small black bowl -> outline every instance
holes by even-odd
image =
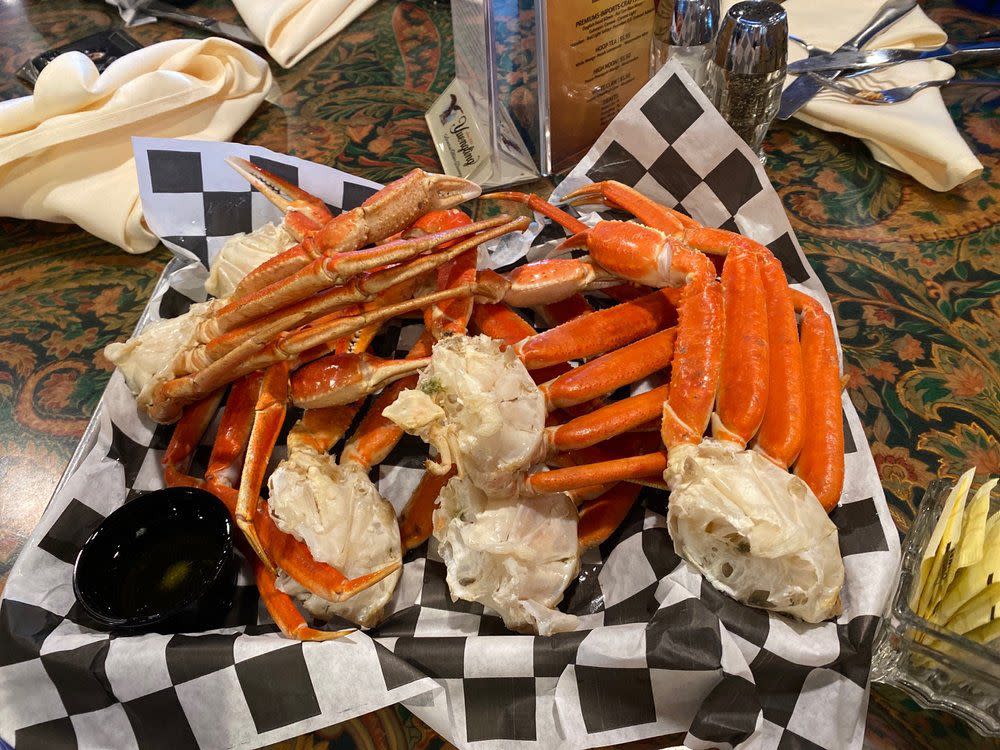
[[[100,625],[115,631],[151,631],[164,633],[203,630],[219,626],[230,609],[239,565],[233,550],[233,526],[224,505],[209,492],[193,488],[168,488],[142,494],[111,513],[84,544],[75,562],[73,582],[75,596],[87,614]]]

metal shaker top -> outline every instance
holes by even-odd
[[[716,35],[718,28],[720,16],[720,5],[719,0],[675,0],[672,21],[670,43],[675,46],[700,46],[712,43]]]
[[[786,11],[778,3],[767,0],[754,0],[734,4],[723,18],[716,45],[715,64],[727,71],[738,74],[766,74],[785,69],[786,64],[788,32]]]

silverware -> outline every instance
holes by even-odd
[[[823,49],[816,47],[803,39],[794,35],[789,35],[789,40],[801,46],[810,56],[823,55],[827,55],[831,53]],[[866,75],[876,70],[876,68],[867,68],[869,69],[850,70],[842,72],[838,78],[851,78]],[[822,80],[831,80],[825,78]]]
[[[134,6],[137,11],[151,15],[157,18],[171,21],[207,31],[218,36],[224,37],[241,43],[261,47],[261,43],[257,39],[246,27],[240,24],[221,21],[215,19],[186,12],[159,0],[139,0]]]
[[[916,0],[888,0],[862,30],[840,47],[837,51],[857,51],[880,32],[904,16],[916,6]],[[784,120],[789,118],[810,100],[823,87],[811,77],[801,76],[784,90],[777,118]],[[827,73],[827,78],[837,78],[837,72]]]
[[[1000,41],[960,44],[947,44],[935,50],[883,49],[867,51],[848,51],[816,55],[789,65],[788,69],[790,73],[814,73],[824,71],[840,71],[851,69],[881,67],[916,60],[953,59],[957,62],[970,60],[987,59],[1000,55]]]
[[[806,74],[820,83],[823,87],[838,91],[863,104],[893,104],[908,100],[918,92],[927,88],[954,85],[969,85],[1000,86],[1000,80],[994,79],[945,79],[926,81],[915,85],[895,87],[883,90],[867,90],[848,85],[839,80],[828,79],[815,74]]]

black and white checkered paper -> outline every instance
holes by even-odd
[[[833,513],[845,562],[844,614],[835,621],[810,626],[737,603],[718,593],[674,553],[665,522],[666,494],[648,489],[610,540],[584,554],[580,574],[559,606],[580,618],[579,631],[546,638],[512,634],[482,605],[451,601],[434,541],[409,554],[386,620],[372,631],[325,643],[296,643],[280,637],[244,571],[227,627],[207,633],[114,637],[93,628],[71,593],[72,564],[81,545],[102,518],[138,492],[163,486],[160,459],[172,431],[142,418],[119,373],[114,375],[63,481],[10,576],[0,607],[0,737],[20,750],[39,748],[255,748],[400,701],[460,748],[588,748],[660,735],[691,748],[858,748],[863,734],[872,639],[899,558],[898,541],[858,417],[845,394],[847,479],[841,504]],[[768,245],[782,261],[790,281],[830,306],[758,161],[678,67],[668,65],[635,97],[558,189],[557,195],[591,181],[615,178],[708,224],[736,229]],[[204,295],[205,270],[227,237],[281,217],[223,163],[228,154],[248,157],[324,199],[335,212],[358,204],[377,186],[335,170],[249,146],[145,139],[135,143],[144,211],[149,225],[175,252],[140,323],[181,313]],[[425,451],[420,441],[407,436],[373,475],[381,492],[399,509],[420,477]],[[562,235],[558,229],[536,225],[535,249],[516,239],[495,247],[490,264],[503,269],[536,252],[542,241]],[[420,330],[417,321],[398,321],[379,336],[374,349],[383,356],[403,355]],[[204,470],[208,445],[196,454],[194,471]]]

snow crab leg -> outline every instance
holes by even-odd
[[[637,382],[655,373],[666,369],[672,360],[676,330],[673,326],[659,331],[583,364],[539,386],[549,409],[563,408],[587,402],[632,383]]]
[[[603,543],[619,526],[635,502],[642,487],[632,482],[617,482],[597,497],[581,505],[578,526],[578,537],[581,549],[589,549]]]
[[[600,545],[617,529],[635,502],[645,482],[634,480],[590,486],[567,492],[579,506],[578,538],[581,550]],[[649,433],[637,432],[625,433],[593,447],[560,454],[549,462],[556,466],[568,466],[580,463],[590,463],[633,455],[658,446],[658,429]]]
[[[805,421],[813,427],[805,432],[802,445],[793,471],[809,485],[827,512],[832,511],[839,501],[844,481],[844,440],[843,409],[840,396],[842,386],[839,362],[833,328],[830,318],[817,301],[796,290],[792,295],[796,308],[802,310],[801,342],[804,379],[816,389],[805,403]]]
[[[248,274],[237,286],[232,298],[237,300],[295,273],[312,261],[326,255],[356,251],[368,244],[376,243],[406,229],[427,212],[449,209],[477,197],[481,191],[478,185],[462,178],[428,173],[418,169],[387,185],[363,202],[361,206],[331,218],[322,201],[245,159],[231,157],[226,161],[253,186],[285,214],[286,226],[301,239],[300,244],[266,262]]]
[[[223,389],[219,389],[204,399],[188,407],[178,422],[162,459],[165,485],[169,487],[187,486],[201,488],[205,487],[206,482],[189,474],[191,462],[198,444],[210,425],[224,394]]]
[[[199,400],[206,394],[250,372],[282,362],[288,362],[290,370],[330,352],[327,345],[358,330],[453,297],[474,296],[493,301],[503,294],[506,285],[501,278],[489,272],[483,272],[475,282],[461,287],[444,290],[354,315],[338,316],[317,320],[298,330],[282,334],[272,340],[250,339],[198,372],[169,380],[155,387],[149,413],[151,417],[162,422],[169,422],[177,418],[184,406]]]
[[[433,266],[407,266],[427,271],[453,259],[464,250],[474,248],[483,242],[506,233],[523,229],[526,222],[503,215],[489,219],[453,227],[420,237],[402,238],[366,249],[321,256],[300,269],[249,295],[239,298],[232,298],[203,325],[217,335],[330,289],[347,285],[351,280],[377,269],[411,260],[457,239],[467,239],[459,251],[452,245],[452,252],[438,256]],[[364,289],[353,289],[346,287],[355,294],[363,293]],[[342,305],[364,300],[350,299]]]
[[[260,595],[269,613],[284,635],[291,639],[305,641],[320,641],[333,640],[355,632],[355,628],[330,631],[310,627],[290,596],[278,588],[276,575],[259,560],[255,559],[252,564],[255,581]]]
[[[593,263],[632,281],[656,285],[670,282],[663,264],[701,252],[725,256],[722,273],[721,294],[707,293],[707,274],[691,276],[683,290],[686,300],[699,299],[700,304],[680,305],[676,349],[684,354],[675,358],[662,429],[663,442],[668,448],[699,443],[714,403],[713,435],[742,448],[756,436],[755,449],[784,469],[793,464],[805,442],[805,407],[803,367],[809,367],[799,344],[791,294],[779,262],[768,249],[738,234],[702,227],[685,215],[652,202],[634,190],[618,183],[608,182],[588,186],[568,195],[569,203],[600,202],[630,211],[650,227],[618,222],[600,222],[593,228],[580,231],[563,245],[567,247],[587,246]],[[811,487],[829,503],[829,496],[840,491],[836,476],[842,476],[842,468],[833,467],[821,477],[817,464],[806,464]],[[523,202],[577,232],[581,222],[540,201],[507,193],[499,197]],[[707,337],[718,345],[692,349],[698,339]],[[814,334],[816,322],[803,316],[803,336],[807,325]],[[839,400],[839,389],[835,388],[820,400]],[[838,464],[843,463],[827,449],[823,455]],[[829,391],[828,378],[815,382]],[[837,425],[829,425],[829,441]]]
[[[594,311],[542,332],[536,332],[529,326],[531,333],[513,337],[515,353],[529,371],[560,365],[577,358],[589,359],[622,347],[653,334],[676,323],[678,311],[674,303],[679,300],[675,290],[661,289],[607,309]],[[524,329],[526,322],[503,305],[479,304],[473,317],[480,330],[494,338],[505,341]]]
[[[802,361],[791,295],[780,263],[767,248],[746,237],[729,231],[704,227],[686,215],[650,200],[634,189],[612,180],[586,186],[568,195],[566,200],[572,205],[602,203],[630,212],[645,224],[667,233],[696,250],[726,258],[722,273],[726,299],[727,316],[741,321],[740,327],[727,330],[724,349],[728,349],[730,361],[739,361],[739,367],[724,366],[724,380],[721,384],[713,433],[718,437],[744,445],[756,434],[755,448],[779,466],[786,468],[793,463],[802,444],[805,423]]]

